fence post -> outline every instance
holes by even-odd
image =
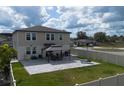
[[[102,78],[99,78],[99,86],[103,85],[100,83],[102,82]]]
[[[80,85],[76,83],[75,86],[79,86]]]
[[[16,86],[16,80],[13,80],[13,85]]]
[[[119,83],[119,74],[117,72],[116,80],[116,84],[118,87]]]

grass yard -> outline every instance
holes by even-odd
[[[102,62],[100,62],[101,64],[94,66],[88,67],[84,67],[71,69],[59,71],[52,72],[39,74],[34,75],[30,75],[26,72],[21,63],[13,63],[13,70],[15,78],[17,81],[17,85],[20,86],[34,86],[38,85],[36,86],[42,85],[57,86],[61,86],[59,85],[63,86],[74,85],[77,83],[79,84],[90,81],[95,80],[101,77],[106,77],[117,74],[118,73],[124,73],[124,67],[113,64]]]
[[[122,47],[123,49],[124,45],[124,42],[122,42],[110,43],[105,42],[103,43],[102,43],[98,46],[101,47],[110,47],[117,48],[121,48]]]

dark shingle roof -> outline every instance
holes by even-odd
[[[56,29],[43,26],[34,26],[32,27],[19,29],[14,32],[20,31],[24,31],[25,32],[30,31],[35,32],[33,31],[38,32],[48,32],[61,33],[70,33],[72,32],[67,32],[64,30],[60,30]]]

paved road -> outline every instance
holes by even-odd
[[[124,52],[123,51],[121,52],[109,52],[105,51],[93,50],[93,48],[88,47],[90,48],[86,49],[88,48],[76,47],[73,49],[85,50],[92,51],[101,52],[113,54],[118,55],[124,56]]]

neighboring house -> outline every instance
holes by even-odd
[[[0,45],[1,45],[7,40],[0,37]]]
[[[0,33],[0,43],[1,45],[4,44],[8,44],[11,48],[13,44],[12,43],[12,33]]]
[[[97,44],[98,43],[94,40],[82,39],[80,39],[73,42],[78,46],[86,46],[87,44],[93,46]]]
[[[63,30],[59,30],[55,29],[42,26],[32,26],[34,27],[25,28],[17,30],[13,32],[13,47],[17,50],[18,54],[18,58],[19,60],[30,59],[32,55],[33,57],[34,55],[38,57],[41,56],[45,57],[46,55],[46,54],[45,50],[51,46],[52,45],[58,45],[62,46],[62,48],[66,51],[70,50],[70,32],[67,32]]]

